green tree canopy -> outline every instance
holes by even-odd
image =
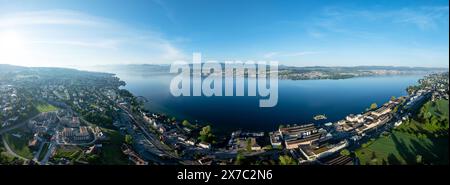
[[[209,143],[213,142],[215,137],[212,133],[212,130],[210,125],[206,125],[208,126],[203,127],[199,134],[200,134],[199,139],[200,140],[203,142],[205,142]]]
[[[350,154],[349,150],[345,149],[344,149],[340,151],[340,154],[344,156],[349,156]]]
[[[127,134],[126,136],[125,134],[125,143],[130,144],[128,145],[132,145],[133,141],[133,139],[131,135]]]
[[[189,126],[190,124],[191,123],[187,120],[183,120],[182,123],[183,126]]]
[[[236,159],[234,163],[236,164],[234,165],[242,165],[243,164],[245,160],[245,156],[241,153],[238,153],[236,157]]]
[[[280,155],[279,159],[280,161],[280,165],[296,165],[297,163],[293,158],[287,155]]]
[[[370,109],[373,110],[379,107],[378,106],[376,103],[372,103],[370,106]]]
[[[248,138],[246,140],[246,148],[248,152],[251,152],[252,150],[252,145],[251,140],[252,139]]]

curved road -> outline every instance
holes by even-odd
[[[34,119],[41,115],[42,114],[38,114],[36,115],[31,118],[27,119],[27,120],[17,124],[15,124],[12,126],[0,129],[0,135],[4,134],[4,133],[8,132],[17,128],[19,128],[27,124],[29,121]]]
[[[29,159],[23,157],[17,154],[13,151],[11,149],[7,143],[3,138],[2,136],[2,138],[3,144],[6,149],[8,153],[15,157],[16,157],[25,161],[28,161]]]
[[[28,119],[27,120],[17,124],[15,124],[12,126],[0,129],[0,136],[4,146],[8,153],[15,157],[19,158],[25,161],[28,161],[29,159],[23,157],[17,154],[10,148],[8,144],[4,139],[2,136],[4,134],[10,131],[21,127],[26,125],[29,121],[34,119],[41,115],[41,113],[38,114]]]

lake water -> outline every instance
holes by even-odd
[[[390,76],[366,77],[337,80],[279,80],[279,97],[277,106],[270,108],[259,108],[260,97],[177,97],[171,96],[169,87],[172,76],[157,75],[144,77],[118,74],[118,76],[128,84],[124,87],[137,96],[144,96],[150,101],[145,105],[150,111],[162,113],[180,119],[187,119],[194,123],[196,119],[201,123],[210,123],[215,131],[226,133],[240,129],[252,131],[272,131],[277,129],[279,124],[300,124],[333,122],[344,118],[349,114],[357,114],[362,112],[374,102],[381,105],[389,100],[391,96],[399,96],[406,95],[405,87],[415,84],[423,76]],[[325,114],[329,119],[316,121],[312,118],[318,114]]]

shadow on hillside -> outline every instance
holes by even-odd
[[[400,165],[401,163],[397,158],[396,156],[391,153],[392,154],[389,154],[387,158],[388,162],[388,164],[393,165]],[[383,161],[384,163],[384,160]]]
[[[406,164],[417,164],[417,157],[420,155],[422,158],[422,164],[448,164],[448,138],[435,138],[432,135],[426,134],[431,141],[431,143],[424,143],[418,139],[412,139],[410,145],[406,145],[405,142],[400,139],[394,134],[392,134],[392,138],[395,145],[401,157],[405,160]],[[396,164],[397,161],[394,160],[395,156],[391,154],[388,158],[389,164]]]

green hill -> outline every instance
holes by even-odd
[[[400,126],[392,131],[389,135],[381,136],[375,140],[369,142],[355,152],[359,159],[361,164],[375,165],[390,164],[449,164],[448,156],[449,142],[448,144],[449,124],[449,104],[448,100],[439,100],[435,102],[428,102],[423,105],[419,113],[411,119],[406,121]]]

